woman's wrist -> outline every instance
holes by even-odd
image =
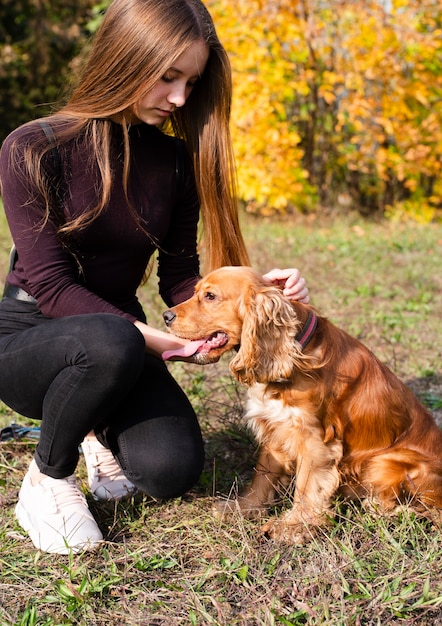
[[[135,321],[134,324],[142,334],[144,338],[147,351],[156,356],[161,357],[162,353],[169,350],[174,350],[182,347],[188,344],[188,340],[180,338],[165,331],[159,330],[139,321]]]

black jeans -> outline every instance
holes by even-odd
[[[45,318],[35,304],[4,298],[0,303],[0,399],[19,414],[42,420],[41,432],[35,455],[36,463],[42,472],[54,478],[64,478],[73,473],[78,461],[78,448],[87,433],[94,429],[101,443],[111,449],[128,479],[143,491],[156,498],[170,498],[183,494],[197,481],[204,463],[203,441],[196,416],[186,396],[160,359],[146,354],[144,340],[137,328],[126,319],[111,314],[93,314],[54,319]]]

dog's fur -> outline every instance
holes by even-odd
[[[338,493],[351,498],[374,497],[383,511],[391,511],[400,503],[407,502],[419,511],[434,511],[440,521],[442,505],[442,434],[433,417],[418,401],[408,388],[362,344],[319,315],[317,328],[303,351],[295,338],[305,322],[312,307],[288,300],[277,287],[269,286],[257,272],[247,267],[230,267],[211,272],[197,284],[194,297],[164,313],[166,324],[176,335],[189,339],[199,339],[220,331],[216,340],[209,340],[210,351],[203,349],[197,358],[202,363],[214,362],[227,350],[236,348],[237,352],[230,364],[231,370],[237,380],[249,387],[249,398],[246,419],[262,448],[252,483],[234,503],[218,504],[218,511],[238,509],[249,515],[263,510],[273,502],[276,487],[297,476],[292,509],[279,518],[266,523],[262,530],[270,537],[292,543],[302,542],[313,528],[325,523],[333,497]]]

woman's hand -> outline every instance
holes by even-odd
[[[192,342],[189,341],[176,336],[168,332],[159,330],[137,320],[134,324],[142,334],[144,338],[147,352],[161,358],[161,355],[166,351],[181,351],[186,352],[185,347]],[[186,360],[186,358],[182,358],[181,360]]]
[[[144,338],[147,352],[165,360],[172,361],[182,361],[192,363],[207,364],[198,357],[198,347],[205,341],[190,341],[152,327],[137,320],[134,324],[142,334]]]
[[[301,275],[300,271],[294,268],[282,269],[275,268],[263,276],[264,280],[273,285],[282,287],[284,295],[291,300],[295,300],[306,304],[309,303],[309,291],[306,285],[306,280]]]

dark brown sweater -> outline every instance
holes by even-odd
[[[19,155],[24,144],[43,138],[43,132],[37,122],[17,129],[5,140],[0,157],[0,174],[4,207],[14,243],[18,252],[18,260],[13,272],[8,275],[8,282],[22,288],[35,297],[42,312],[50,318],[97,312],[115,313],[135,322],[135,316],[126,312],[136,305],[136,293],[152,254],[158,249],[158,273],[160,294],[168,306],[178,303],[191,295],[199,274],[199,265],[196,247],[199,206],[190,158],[186,153],[184,161],[184,181],[177,190],[175,141],[155,127],[142,124],[130,128],[131,162],[128,192],[131,204],[149,232],[149,238],[130,213],[122,185],[122,131],[120,125],[112,124],[112,151],[113,179],[110,199],[104,213],[90,225],[74,236],[73,245],[81,262],[82,272],[80,277],[71,258],[56,235],[54,225],[47,223],[41,230],[42,199],[21,174],[10,167],[11,142],[17,142]],[[87,142],[81,137],[60,147],[63,206],[67,220],[79,215],[97,203],[98,165],[91,161]],[[56,169],[52,156],[48,154],[45,167],[52,178],[56,177]]]

